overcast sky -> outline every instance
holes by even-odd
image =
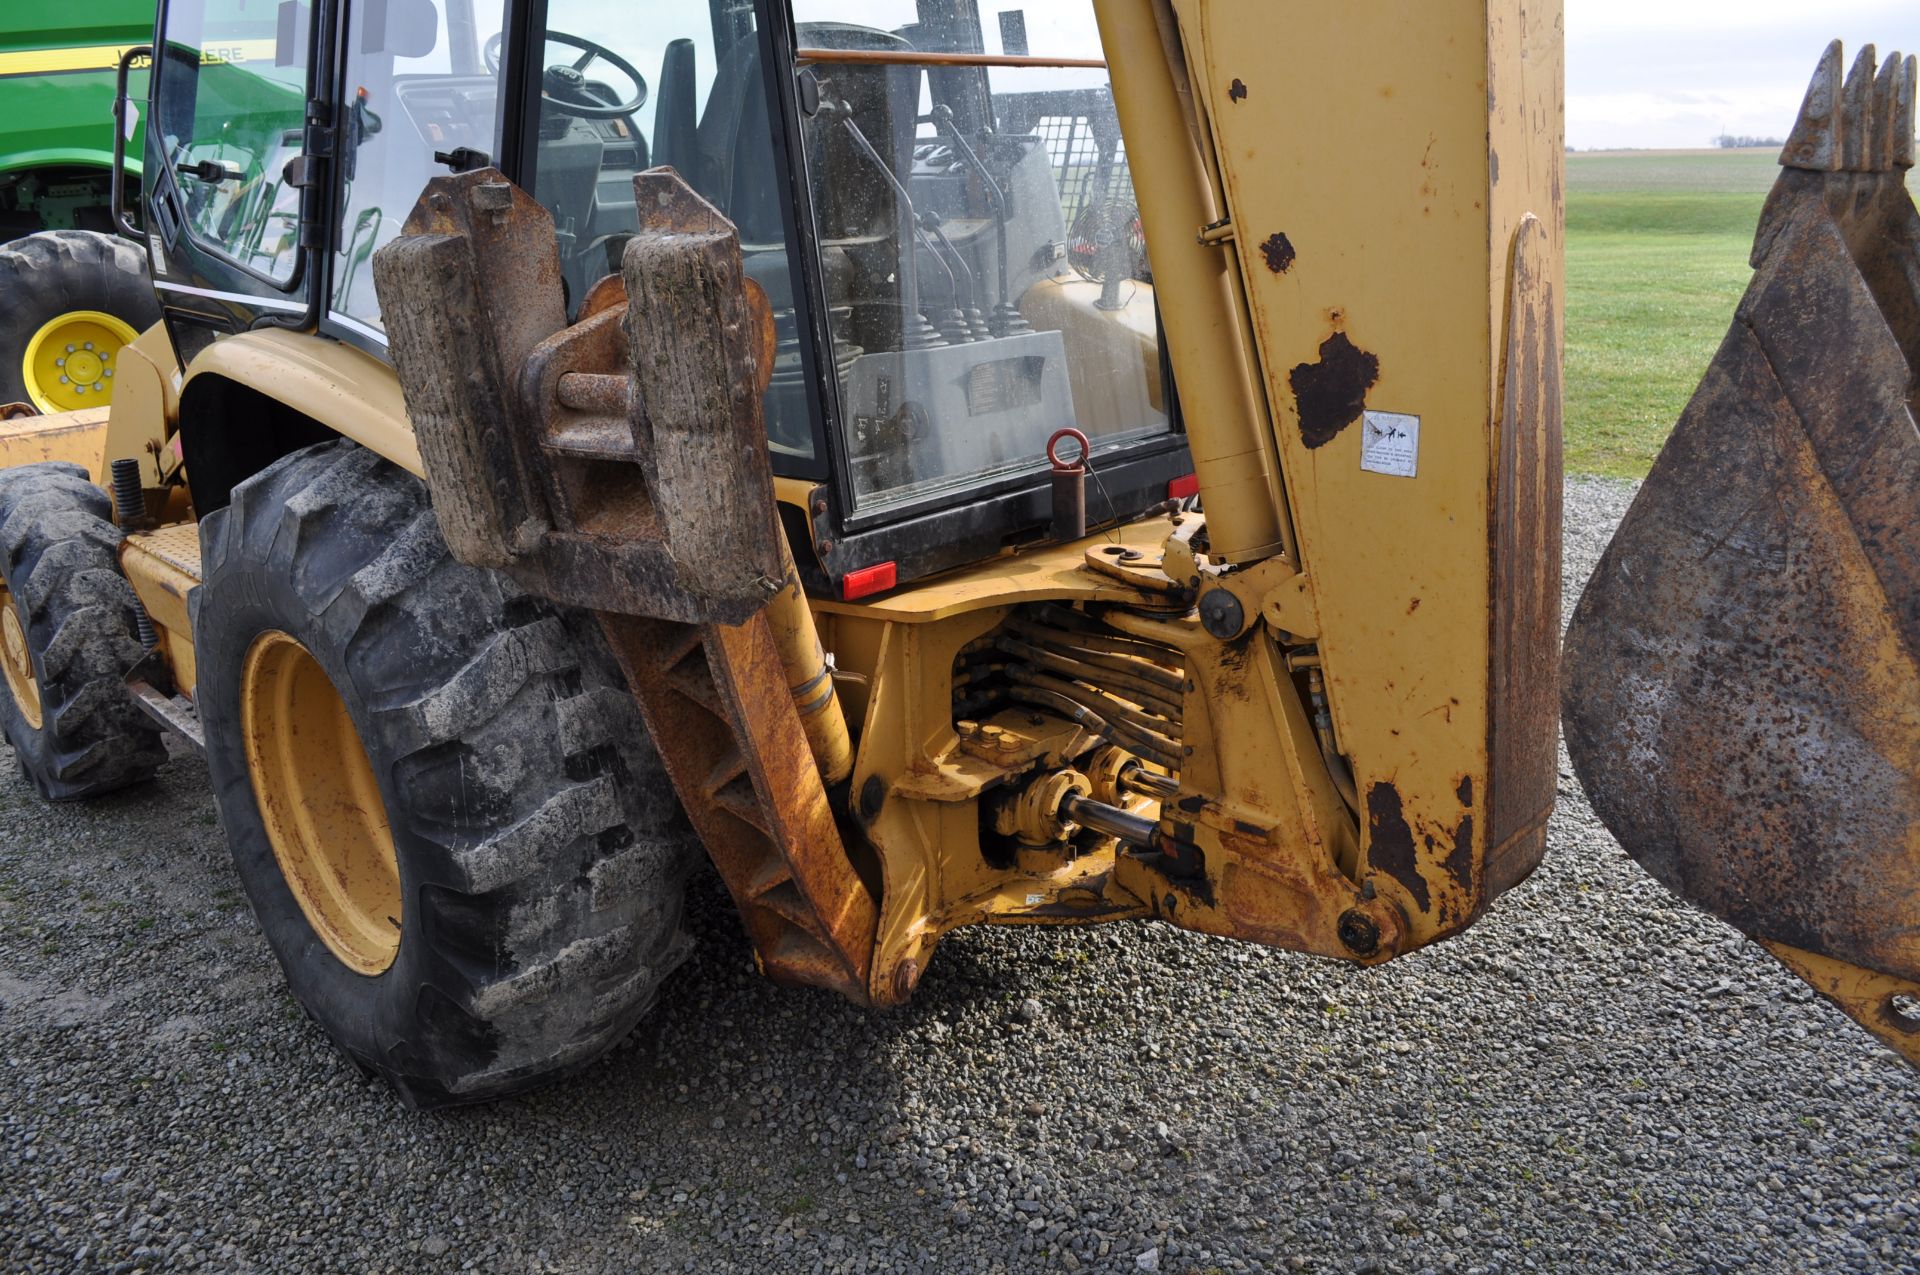
[[[1920,4],[1912,0],[1567,0],[1568,140],[1573,147],[1702,147],[1720,133],[1783,137],[1794,120],[1821,53],[1830,39],[1845,39],[1849,66],[1861,43],[1876,42],[1882,58],[1894,49],[1920,53]]]
[[[1920,0],[1565,0],[1568,65],[1568,142],[1575,147],[1705,147],[1720,133],[1783,137],[1790,128],[1822,50],[1834,37],[1846,41],[1849,64],[1861,43],[1876,42],[1882,55],[1894,49],[1920,53]],[[624,32],[621,47],[646,71],[655,69],[666,40],[686,33],[704,40],[704,2],[688,0],[679,5],[629,0],[551,0],[553,24],[564,29]],[[1035,51],[1098,57],[1098,44],[1087,0],[1064,6],[1045,0],[980,0],[989,51],[999,51],[999,10],[1021,9]],[[793,0],[798,20],[838,19],[892,28],[914,20],[915,0]],[[711,74],[710,53],[702,48],[701,71]],[[498,0],[489,0],[482,7],[498,13]],[[1039,86],[1029,77],[1020,87]]]

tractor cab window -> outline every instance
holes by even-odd
[[[802,102],[812,105],[802,132],[841,392],[841,428],[856,510],[918,506],[1033,476],[1055,431],[1075,427],[1090,439],[1095,462],[1169,433],[1151,270],[1090,0],[793,0]]]
[[[500,122],[499,53],[505,0],[368,0],[348,7],[342,137],[339,146],[341,217],[336,232],[330,317],[373,338],[383,339],[372,267],[374,251],[399,235],[428,181],[449,171],[436,157],[465,150],[490,159],[499,153]]]
[[[170,182],[161,188],[177,192],[181,221],[200,247],[272,284],[286,285],[296,269],[299,232],[299,192],[283,183],[286,164],[300,154],[306,99],[305,59],[282,55],[280,6],[267,0],[205,0],[201,3],[171,3],[167,8],[156,91],[158,140],[170,168]],[[287,28],[305,15],[291,6]]]
[[[813,415],[799,347],[804,326],[787,231],[790,197],[775,162],[776,117],[770,112],[762,42],[754,0],[693,0],[679,4],[622,0],[548,0],[544,51],[536,60],[540,97],[530,190],[555,219],[571,310],[600,278],[619,272],[625,245],[640,225],[633,200],[633,175],[652,166],[671,167],[734,222],[739,231],[747,274],[764,288],[775,311],[780,350],[765,413],[774,460],[805,460],[814,457]]]

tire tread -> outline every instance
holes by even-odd
[[[0,470],[0,564],[36,660],[43,722],[36,731],[8,697],[4,713],[5,733],[35,790],[51,801],[79,800],[149,780],[167,756],[160,729],[135,706],[123,679],[143,653],[135,633],[136,596],[117,565],[122,534],[107,518],[110,502],[77,465],[47,463]]]
[[[422,944],[425,975],[397,1037],[370,1045],[336,1024],[321,1022],[360,1065],[384,1076],[406,1102],[423,1108],[486,1100],[542,1084],[591,1061],[630,1030],[691,947],[679,925],[684,879],[699,852],[660,793],[668,783],[633,711],[623,718],[613,702],[630,699],[595,624],[529,597],[504,577],[453,562],[416,478],[344,440],[294,453],[236,489],[229,513],[202,522],[209,573],[201,607],[209,625],[221,623],[217,601],[230,576],[241,584],[277,572],[339,655],[370,751],[388,779],[390,815],[404,860],[420,863],[422,886],[406,897],[419,919],[401,941]],[[586,741],[612,758],[598,773],[576,778],[568,763]],[[224,729],[207,699],[209,738]],[[226,793],[244,793],[245,783],[215,784]],[[214,664],[201,658],[203,685]]]

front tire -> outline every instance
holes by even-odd
[[[206,569],[195,622],[199,701],[217,803],[244,887],[298,1001],[363,1070],[382,1075],[412,1107],[490,1100],[552,1080],[591,1061],[630,1031],[692,945],[679,927],[685,876],[698,850],[678,829],[677,809],[627,688],[592,621],[526,595],[504,577],[451,559],[419,481],[365,449],[340,441],[293,454],[235,490],[233,504],[201,523]]]
[[[132,244],[115,236],[87,231],[48,231],[20,238],[0,248],[0,404],[28,401],[45,413],[109,405],[121,349],[161,317],[141,251]]]

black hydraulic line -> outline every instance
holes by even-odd
[[[1145,760],[1161,766],[1170,771],[1177,771],[1182,763],[1176,751],[1168,751],[1145,738],[1141,733],[1121,724],[1110,729],[1107,738],[1119,746]]]
[[[1075,634],[1017,621],[1007,626],[1014,634],[1039,646],[1086,665],[1129,674],[1146,680],[1172,696],[1179,697],[1185,694],[1185,677],[1135,653],[1124,654],[1096,647],[1093,635]]]
[[[1171,647],[1119,634],[1080,612],[1054,603],[1042,603],[1033,609],[1039,621],[1016,621],[1040,629],[1057,629],[1069,634],[1084,635],[1083,643],[1092,649],[1119,654],[1132,654],[1155,661],[1171,660],[1184,666],[1184,659],[1178,651]]]
[[[1058,678],[1017,667],[1008,669],[1009,677],[1018,685],[1053,692],[1089,708],[1105,719],[1112,729],[1142,739],[1162,755],[1173,756],[1181,750],[1178,742],[1164,733],[1164,728],[1173,724],[1138,711],[1092,688],[1078,686]]]
[[[1158,744],[1146,737],[1146,733],[1123,723],[1110,723],[1074,698],[1045,688],[1021,684],[1008,688],[1007,697],[1015,701],[1045,708],[1062,715],[1096,736],[1113,741],[1138,756],[1172,771],[1179,768],[1179,759],[1162,738]]]
[[[1011,689],[1012,698],[1046,707],[1061,714],[1090,733],[1104,737],[1112,733],[1109,724],[1095,712],[1067,696],[1050,690],[1029,686],[1017,686]]]
[[[1333,783],[1347,805],[1357,814],[1361,810],[1357,787],[1347,759],[1340,752],[1330,711],[1323,672],[1316,664],[1308,668],[1309,695],[1313,709],[1316,734]]]
[[[1184,704],[1155,685],[1128,672],[1099,668],[1062,654],[1026,643],[1010,637],[1001,639],[1001,647],[1009,654],[1036,665],[1125,697],[1143,708],[1163,716],[1176,726],[1183,720]]]

